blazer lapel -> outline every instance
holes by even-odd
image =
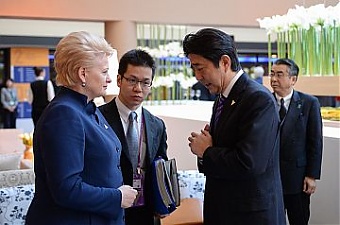
[[[127,157],[131,161],[129,152],[128,151],[127,143],[125,134],[124,130],[120,117],[116,103],[114,99],[106,105],[105,106],[104,110],[103,110],[106,115],[106,119],[109,124],[112,128],[118,137],[121,142],[122,147],[122,151]]]
[[[300,115],[302,112],[302,105],[303,103],[300,98],[299,94],[295,91],[294,90],[292,97],[286,116],[282,125],[281,132],[281,139],[288,140],[292,130],[293,130],[297,122],[298,124],[298,119]]]

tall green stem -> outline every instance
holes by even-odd
[[[272,64],[271,60],[272,54],[271,38],[271,36],[272,35],[268,34],[268,48],[267,46],[268,50],[268,73],[270,73]]]
[[[333,49],[334,67],[334,75],[340,76],[340,53],[339,49],[340,43],[340,26],[334,26],[334,42]]]

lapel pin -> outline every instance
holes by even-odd
[[[232,99],[231,105],[234,105],[236,102],[233,100]]]

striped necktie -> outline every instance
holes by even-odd
[[[126,138],[129,151],[130,158],[134,171],[135,172],[137,168],[138,158],[138,141],[137,122],[137,116],[136,112],[131,112],[129,115],[129,120]]]
[[[218,100],[215,114],[214,121],[214,127],[216,128],[217,123],[221,114],[223,107],[227,99],[228,98],[226,98],[222,95],[220,95]]]

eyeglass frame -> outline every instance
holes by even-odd
[[[128,78],[123,75],[119,75],[127,81],[129,85],[134,87],[138,84],[140,83],[140,85],[142,89],[146,89],[151,88],[152,84],[152,80],[150,80],[150,84],[149,85],[147,80],[139,80],[135,78]]]
[[[282,79],[284,77],[291,77],[294,75],[289,74],[291,73],[286,72],[287,74],[286,76],[285,72],[279,71],[277,72],[271,72],[269,75],[270,78],[275,77],[279,79]]]

